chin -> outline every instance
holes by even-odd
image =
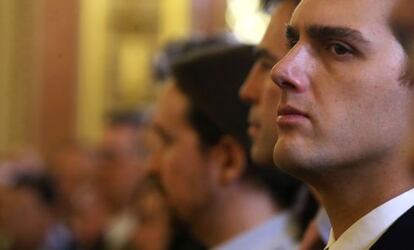
[[[251,150],[251,157],[254,163],[258,165],[260,166],[258,167],[274,167],[272,152],[272,150],[263,150],[263,147],[258,146],[257,144],[253,144]],[[273,146],[272,147],[268,147],[269,149],[273,148]]]
[[[282,144],[279,140],[274,147],[273,156],[273,161],[276,166],[280,169],[288,174],[300,179],[307,179],[306,177],[310,175],[315,172],[315,169],[311,166],[309,164],[310,161],[305,157],[304,153],[299,150],[299,147],[291,145]]]
[[[338,164],[344,161],[333,157],[326,157],[327,153],[320,149],[316,152],[311,150],[303,145],[297,144],[286,144],[280,141],[275,146],[273,153],[273,158],[274,164],[284,172],[309,184],[311,184],[319,181],[320,177],[344,167],[343,164]]]

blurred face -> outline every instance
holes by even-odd
[[[99,239],[101,237],[107,226],[107,212],[105,208],[104,203],[99,194],[96,190],[85,188],[79,188],[76,193],[72,196],[71,211],[71,215],[69,219],[69,224],[76,240],[80,245],[86,248],[93,246]]]
[[[383,1],[367,0],[339,0],[335,1],[317,0],[303,0],[295,11],[286,32],[290,50],[286,56],[276,64],[272,71],[272,78],[282,91],[281,101],[278,106],[277,126],[279,131],[279,138],[274,150],[274,159],[277,165],[289,171],[310,171],[333,170],[343,166],[357,166],[374,160],[383,161],[400,146],[408,127],[407,115],[409,111],[408,104],[412,94],[411,89],[400,79],[404,72],[406,62],[403,48],[395,38],[388,24],[390,20],[391,10],[396,1],[392,0]]]
[[[23,188],[19,189],[11,190],[7,193],[4,193],[4,200],[3,208],[0,220],[3,223],[0,226],[4,231],[5,235],[23,246],[35,247],[43,240],[49,220],[49,212],[42,202],[41,202],[39,197],[31,191]]]
[[[406,0],[400,0],[393,12],[393,18],[392,22],[393,26],[397,32],[401,37],[404,47],[406,48],[409,55],[410,65],[409,69],[411,78],[414,78],[414,15],[411,13],[414,8],[414,1]]]
[[[169,212],[163,196],[159,191],[151,190],[142,195],[136,203],[136,210],[139,224],[133,235],[133,242],[136,248],[140,250],[163,250],[168,248],[171,232]]]
[[[277,139],[276,115],[277,111],[277,106],[280,96],[280,90],[273,83],[270,77],[270,70],[274,65],[287,51],[284,38],[285,25],[289,20],[292,13],[296,5],[293,1],[284,1],[273,11],[268,28],[261,42],[257,47],[257,60],[249,74],[240,91],[241,98],[251,104],[249,116],[249,128],[248,133],[252,140],[251,154],[254,161],[260,164],[269,165],[273,165],[272,154],[274,145]]]
[[[110,202],[112,206],[118,208],[127,205],[131,200],[136,187],[139,185],[146,174],[145,169],[142,164],[143,158],[138,152],[138,142],[143,142],[143,135],[139,129],[129,125],[118,125],[107,128],[103,136],[101,147],[102,162],[103,166],[100,175],[104,194],[106,199]]]
[[[414,1],[410,0],[400,0],[393,12],[392,24],[397,34],[399,34],[402,41],[403,45],[406,49],[409,55],[409,70],[408,74],[411,80],[412,85],[414,82],[414,15],[412,15],[412,11],[414,8]],[[411,153],[411,162],[414,162],[414,130],[410,136],[411,142],[410,141]],[[412,113],[412,122],[414,122],[414,113]]]
[[[149,174],[150,175],[159,173],[161,165],[161,158],[162,154],[163,142],[157,130],[151,128],[147,131],[145,139],[145,145],[148,151],[148,155],[145,162],[145,166]]]
[[[96,172],[96,163],[91,155],[84,151],[78,148],[69,146],[69,147],[63,149],[56,154],[54,160],[53,164],[55,167],[53,170],[53,175],[57,182],[59,190],[60,195],[60,199],[65,203],[69,202],[71,196],[78,186],[92,181]]]
[[[208,205],[212,195],[212,191],[214,171],[209,161],[209,156],[201,150],[200,141],[196,131],[192,128],[187,120],[187,113],[188,105],[186,97],[176,88],[174,84],[168,84],[165,88],[163,94],[160,99],[153,120],[153,128],[161,139],[162,146],[159,152],[161,161],[158,176],[165,191],[167,200],[180,217],[191,224]]]

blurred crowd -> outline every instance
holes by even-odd
[[[135,112],[118,112],[108,115],[106,127],[99,145],[93,148],[74,142],[65,142],[48,157],[43,159],[37,152],[27,151],[19,152],[2,160],[0,168],[0,249],[165,249],[169,244],[173,244],[173,237],[184,237],[184,231],[172,230],[173,221],[158,184],[148,176],[147,151],[146,142],[151,140],[146,137],[145,115]]]

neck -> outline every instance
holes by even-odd
[[[397,159],[407,159],[407,157],[397,157],[392,160],[384,161],[380,165],[378,162],[374,164],[366,164],[363,166],[349,166],[336,171],[324,174],[322,178],[316,182],[312,183],[313,186],[317,191],[323,205],[326,209],[331,221],[333,231],[336,239],[337,239],[353,224],[362,217],[382,204],[393,198],[414,187],[414,179],[412,167],[407,160],[394,160]]]
[[[273,200],[270,195],[262,190],[250,187],[235,185],[222,192],[217,200],[212,202],[214,205],[198,218],[197,222],[193,223],[192,230],[196,236],[208,246],[212,247],[224,242],[247,230],[254,228],[267,220],[277,214],[278,210]]]

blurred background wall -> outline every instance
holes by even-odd
[[[6,155],[10,152],[25,147],[30,147],[47,153],[66,140],[79,139],[84,142],[93,143],[99,139],[103,128],[103,118],[105,113],[114,109],[142,109],[152,102],[157,89],[151,74],[151,63],[156,53],[170,41],[201,35],[206,36],[230,30],[242,41],[254,43],[260,39],[268,20],[266,16],[258,10],[258,0],[91,0],[38,0],[34,1],[20,0],[0,0],[0,154]]]

